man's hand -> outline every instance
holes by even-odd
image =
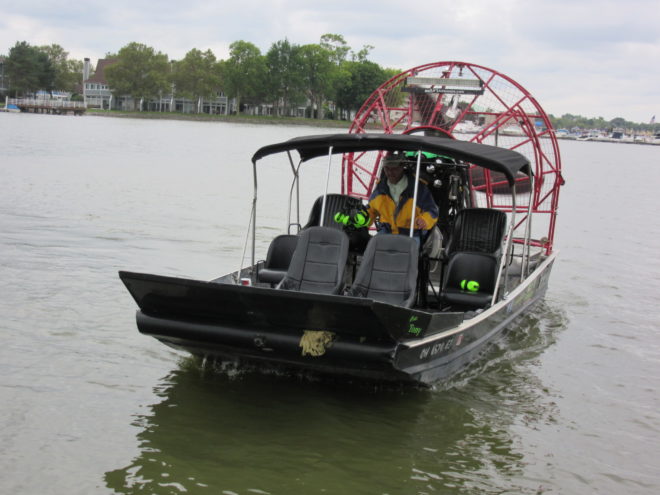
[[[415,220],[415,227],[418,229],[424,230],[427,228],[427,224],[425,220],[421,217],[417,217]]]

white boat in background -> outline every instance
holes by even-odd
[[[507,125],[498,130],[499,134],[506,136],[524,136],[525,132],[519,126],[515,125]]]
[[[466,121],[459,122],[452,130],[453,133],[464,134],[476,134],[481,131],[482,127],[469,120],[464,120]]]
[[[577,137],[578,142],[579,141],[593,141],[597,140],[601,138],[601,136],[600,132],[591,130],[593,131],[588,131],[584,132]]]

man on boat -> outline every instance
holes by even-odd
[[[385,177],[378,182],[369,200],[368,211],[371,221],[376,222],[378,234],[388,233],[410,235],[411,214],[414,195],[414,176],[406,172],[404,165],[405,157],[401,154],[391,154],[384,158],[383,169]],[[414,228],[415,232],[413,236],[418,242],[425,240],[429,232],[437,224],[439,211],[433,198],[424,181],[420,179],[417,194]]]

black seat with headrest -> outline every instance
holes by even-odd
[[[271,285],[279,283],[285,276],[289,267],[294,252],[297,244],[298,236],[286,234],[280,235],[274,238],[269,247],[266,259],[264,264],[257,273],[257,277],[260,282],[270,283]]]
[[[360,252],[364,251],[366,245],[369,240],[370,236],[367,228],[353,229],[347,229],[341,224],[336,222],[334,219],[336,213],[352,209],[359,210],[365,208],[362,200],[347,195],[339,194],[329,194],[327,195],[323,226],[344,231],[348,235],[350,243],[349,247],[351,251]],[[306,229],[312,226],[320,226],[323,196],[319,196],[313,204],[307,224],[302,229]]]
[[[506,214],[500,210],[484,208],[462,209],[457,215],[449,242],[447,246],[448,261],[440,297],[444,302],[454,306],[472,308],[483,308],[491,302],[495,289],[502,252],[502,244],[506,227]]]
[[[363,297],[405,307],[411,307],[415,300],[418,265],[419,247],[415,240],[407,236],[390,234],[383,234],[372,237],[367,246],[362,261],[348,295],[356,297]]]
[[[323,222],[323,226],[334,228],[339,230],[343,229],[343,225],[339,224],[333,220],[336,213],[341,211],[346,208],[354,207],[357,208],[363,206],[362,200],[341,194],[326,194],[326,204]],[[321,215],[323,196],[319,196],[315,201],[310,212],[308,222],[303,229],[313,226],[317,226],[321,225]]]
[[[349,239],[342,231],[326,227],[311,227],[302,231],[298,236],[297,244],[286,275],[278,286],[279,289],[328,294],[339,294],[344,286],[343,278],[348,255]]]
[[[458,211],[446,249],[447,255],[460,251],[477,252],[495,254],[500,249],[506,226],[506,215],[503,211],[487,208],[468,208]]]

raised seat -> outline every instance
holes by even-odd
[[[339,224],[334,221],[334,215],[345,208],[356,207],[362,207],[362,201],[356,198],[351,197],[347,195],[337,194],[327,194],[325,212],[322,225],[325,227],[329,227],[340,230],[343,229],[343,225]],[[314,226],[321,226],[321,213],[323,198],[322,195],[315,200],[309,215],[308,222],[303,228],[304,229]]]
[[[337,223],[334,219],[335,214],[342,211],[353,208],[360,209],[364,208],[364,204],[360,199],[341,194],[328,194],[326,197],[326,206],[322,226],[344,231],[348,235],[350,243],[349,245],[350,251],[360,253],[364,251],[366,245],[370,238],[369,232],[367,228],[357,229],[347,229],[341,224]],[[321,225],[321,215],[323,196],[319,196],[315,201],[310,212],[307,224],[303,227],[303,231],[309,227]]]
[[[363,297],[404,307],[411,307],[415,300],[418,265],[419,247],[415,240],[407,236],[388,234],[381,234],[371,238],[365,250],[363,258],[353,283],[346,295],[357,297]]]
[[[331,294],[339,294],[344,288],[343,278],[348,255],[349,239],[342,231],[326,227],[310,227],[300,232],[289,268],[285,276],[277,287],[279,289],[307,292]]]
[[[296,247],[298,236],[285,234],[286,235],[280,235],[274,238],[269,247],[266,259],[264,265],[258,270],[257,279],[261,282],[273,285],[278,284],[283,279],[286,274]]]
[[[449,242],[447,246],[448,260],[440,296],[442,302],[451,306],[471,309],[482,308],[490,304],[496,287],[497,278],[502,252],[502,244],[506,227],[506,214],[500,210],[484,208],[470,208],[458,212]],[[469,282],[478,283],[478,290],[468,290]]]

